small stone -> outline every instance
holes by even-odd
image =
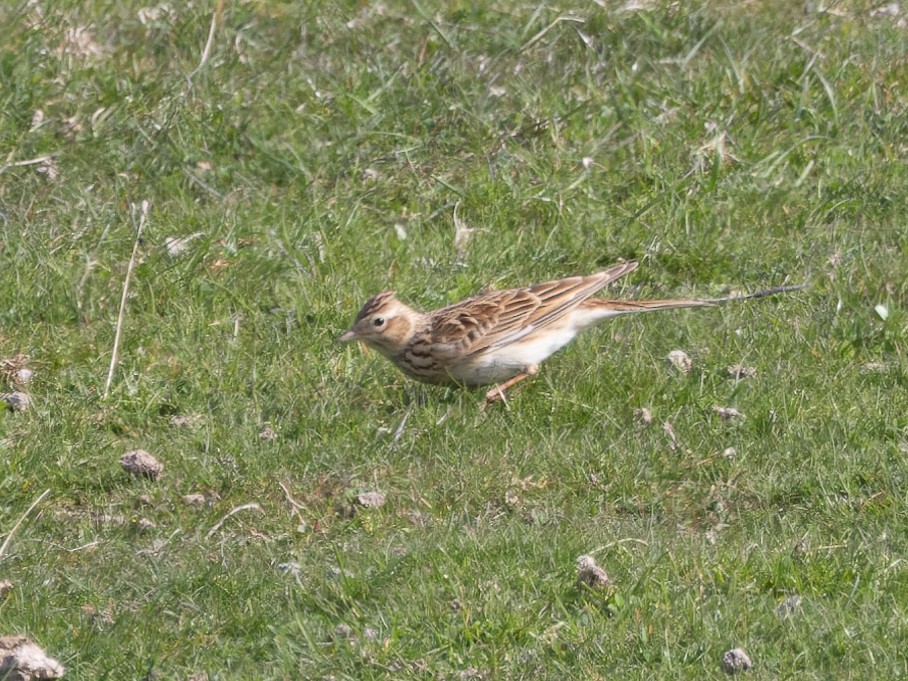
[[[154,502],[151,496],[147,494],[142,494],[136,497],[136,504],[143,506],[153,506]]]
[[[29,407],[30,401],[28,394],[17,390],[16,392],[0,393],[0,402],[5,403],[7,407],[13,411],[23,412]]]
[[[652,413],[649,409],[645,407],[641,407],[634,410],[634,416],[636,420],[644,425],[648,425],[652,423],[653,419]]]
[[[730,674],[733,674],[748,670],[752,668],[752,661],[744,650],[740,648],[734,648],[724,653],[722,660],[723,670]]]
[[[722,453],[723,457],[730,460],[734,458],[737,455],[736,448],[732,447],[727,447],[729,448],[724,449]]]
[[[370,641],[374,641],[378,640],[379,635],[377,630],[370,627],[366,627],[363,631],[363,636],[366,640]]]
[[[13,382],[23,385],[30,382],[34,374],[33,370],[25,367],[16,371],[16,372],[13,376]]]
[[[756,367],[750,367],[737,364],[726,367],[726,372],[729,378],[732,378],[737,380],[752,377],[756,375],[757,371]]]
[[[38,646],[22,636],[9,636],[0,638],[0,677],[6,681],[32,681],[40,679],[54,679],[61,678],[64,673],[64,668],[58,661],[48,657],[44,651]]]
[[[59,176],[59,167],[53,158],[47,157],[35,167],[36,172],[44,176],[51,181],[55,181]]]
[[[136,527],[141,531],[148,531],[156,528],[156,524],[151,520],[147,518],[141,517],[136,522]]]
[[[609,578],[605,570],[598,566],[594,558],[589,555],[582,555],[577,559],[578,573],[577,582],[578,586],[586,586],[595,589],[599,589],[607,587],[610,583]]]
[[[714,406],[713,411],[724,421],[741,420],[745,419],[745,415],[733,407],[726,407]]]
[[[144,450],[135,450],[128,452],[121,457],[120,462],[124,470],[133,475],[141,477],[145,477],[156,480],[163,470],[163,465],[154,458],[151,454]]]
[[[198,507],[204,506],[206,502],[206,499],[204,495],[197,493],[193,493],[182,496],[182,502],[188,506]]]
[[[682,373],[689,373],[692,367],[692,362],[689,356],[682,350],[672,350],[667,357],[669,363]]]
[[[12,582],[6,581],[0,581],[0,600],[4,599],[9,593],[13,590],[14,586]]]
[[[266,423],[263,428],[258,434],[259,439],[267,441],[273,440],[278,437],[276,432],[271,425]]]
[[[384,493],[376,491],[360,493],[355,497],[358,504],[366,508],[378,509],[384,505],[386,498]]]

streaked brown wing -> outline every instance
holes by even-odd
[[[433,350],[449,361],[505,346],[556,321],[612,281],[634,270],[637,266],[636,261],[620,264],[597,274],[573,277],[541,283],[529,287],[480,295],[436,312],[432,321],[431,331]]]

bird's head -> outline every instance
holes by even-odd
[[[392,355],[399,351],[410,339],[415,330],[414,318],[417,313],[399,301],[393,291],[386,291],[377,294],[367,301],[359,312],[353,325],[337,338],[340,343],[360,341],[386,355]]]

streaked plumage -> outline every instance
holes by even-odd
[[[619,263],[599,273],[556,280],[516,289],[483,293],[450,306],[423,314],[400,302],[391,291],[380,292],[366,302],[350,328],[338,338],[340,342],[359,340],[384,355],[408,376],[423,382],[435,384],[481,385],[500,384],[486,395],[490,400],[502,395],[503,390],[537,371],[539,364],[568,343],[583,329],[601,320],[619,315],[663,309],[711,306],[729,299],[695,300],[614,301],[591,297],[611,282],[637,268],[638,262]],[[745,297],[756,297],[798,287],[787,287]]]

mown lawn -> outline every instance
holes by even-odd
[[[22,0],[0,6],[0,358],[27,355],[32,381],[16,384],[14,362],[0,376],[0,392],[27,391],[29,409],[0,411],[0,580],[15,586],[0,604],[0,634],[26,634],[67,667],[66,679],[720,679],[723,652],[742,646],[754,661],[746,679],[892,679],[908,674],[906,305],[908,294],[908,9],[865,2],[358,2],[169,2]],[[609,293],[634,298],[708,296],[806,282],[807,290],[775,298],[620,319],[588,332],[495,408],[481,410],[482,393],[413,384],[374,353],[334,343],[368,296],[389,287],[417,308],[439,307],[477,292],[599,270],[622,258],[643,264]],[[144,200],[150,205],[132,270],[115,375],[105,397],[120,303]],[[134,448],[148,450],[165,466],[156,482],[127,476],[118,459]],[[611,578],[604,590],[577,587],[577,557],[591,553]],[[694,366],[684,374],[665,361],[670,350],[685,350]],[[381,508],[360,507],[357,494],[383,492]],[[729,378],[730,364],[756,369],[750,378]],[[724,421],[713,407],[734,407],[744,416]]]

